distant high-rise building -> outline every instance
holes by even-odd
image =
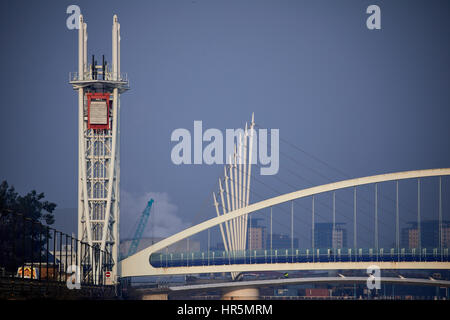
[[[450,246],[450,224],[446,224],[448,225],[442,226],[442,236],[441,234],[442,240],[442,246],[446,248],[449,248]]]
[[[419,247],[419,243],[418,230],[417,228],[409,228],[411,229],[407,229],[407,243],[408,243],[407,247],[412,248],[417,248]]]
[[[215,248],[213,248],[215,247],[211,248],[211,250],[216,251],[225,251],[225,247],[223,241],[221,241],[217,243]]]
[[[314,234],[314,243],[316,248],[343,248],[347,246],[347,231],[344,227],[345,223],[335,223],[334,232],[333,229],[333,223],[315,223]]]
[[[298,248],[299,242],[298,243],[298,238],[293,237],[293,241],[291,241],[291,237],[289,235],[281,234],[273,234],[271,240],[270,237],[267,239],[266,248],[271,248],[271,242],[270,242],[272,239],[272,249],[291,249],[292,244],[294,248]]]
[[[402,229],[402,246],[406,248],[439,248],[439,220],[425,220],[420,222],[420,238],[419,240],[418,224],[416,221],[408,223],[408,227]],[[442,221],[441,230],[442,228],[441,240],[443,247],[450,247],[450,221]]]
[[[248,220],[247,225],[248,230],[247,233],[248,238],[247,249],[251,250],[264,249],[265,249],[266,240],[267,236],[266,228],[267,227],[258,225],[258,221],[263,219],[253,218]]]

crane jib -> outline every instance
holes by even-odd
[[[128,251],[127,257],[134,254],[137,251],[139,243],[142,237],[143,232],[147,223],[154,200],[150,199],[140,218],[140,220],[135,233],[133,237],[132,242]]]

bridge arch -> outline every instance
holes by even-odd
[[[442,168],[438,169],[432,169],[408,171],[399,172],[376,175],[350,179],[326,184],[314,187],[303,189],[264,200],[230,212],[226,214],[210,219],[184,230],[158,242],[121,261],[120,268],[122,277],[131,276],[140,276],[156,274],[161,272],[155,272],[157,268],[152,267],[149,262],[149,258],[151,254],[159,251],[179,241],[215,226],[238,217],[276,205],[294,200],[311,196],[336,190],[376,183],[427,177],[446,176],[450,176],[450,168]]]

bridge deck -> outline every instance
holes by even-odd
[[[371,248],[365,249],[325,249],[294,249],[252,250],[228,252],[222,251],[171,253],[153,253],[150,257],[150,264],[155,268],[169,268],[184,267],[253,264],[294,263],[319,263],[342,262],[445,262],[449,262],[448,248],[441,250],[437,248],[407,249],[403,249],[397,250],[393,248],[387,249],[375,249]]]

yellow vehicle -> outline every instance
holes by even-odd
[[[20,266],[17,271],[16,276],[18,278],[30,279],[49,280],[60,280],[60,277],[64,276],[58,270],[58,265],[49,264],[41,263],[40,269],[38,263],[34,264],[32,269],[31,267],[31,263],[28,263],[23,266]]]
[[[23,267],[19,267],[17,271],[17,275],[15,275],[19,278],[32,279],[39,279],[39,272],[38,268],[35,267],[31,268],[31,266],[25,266]]]

